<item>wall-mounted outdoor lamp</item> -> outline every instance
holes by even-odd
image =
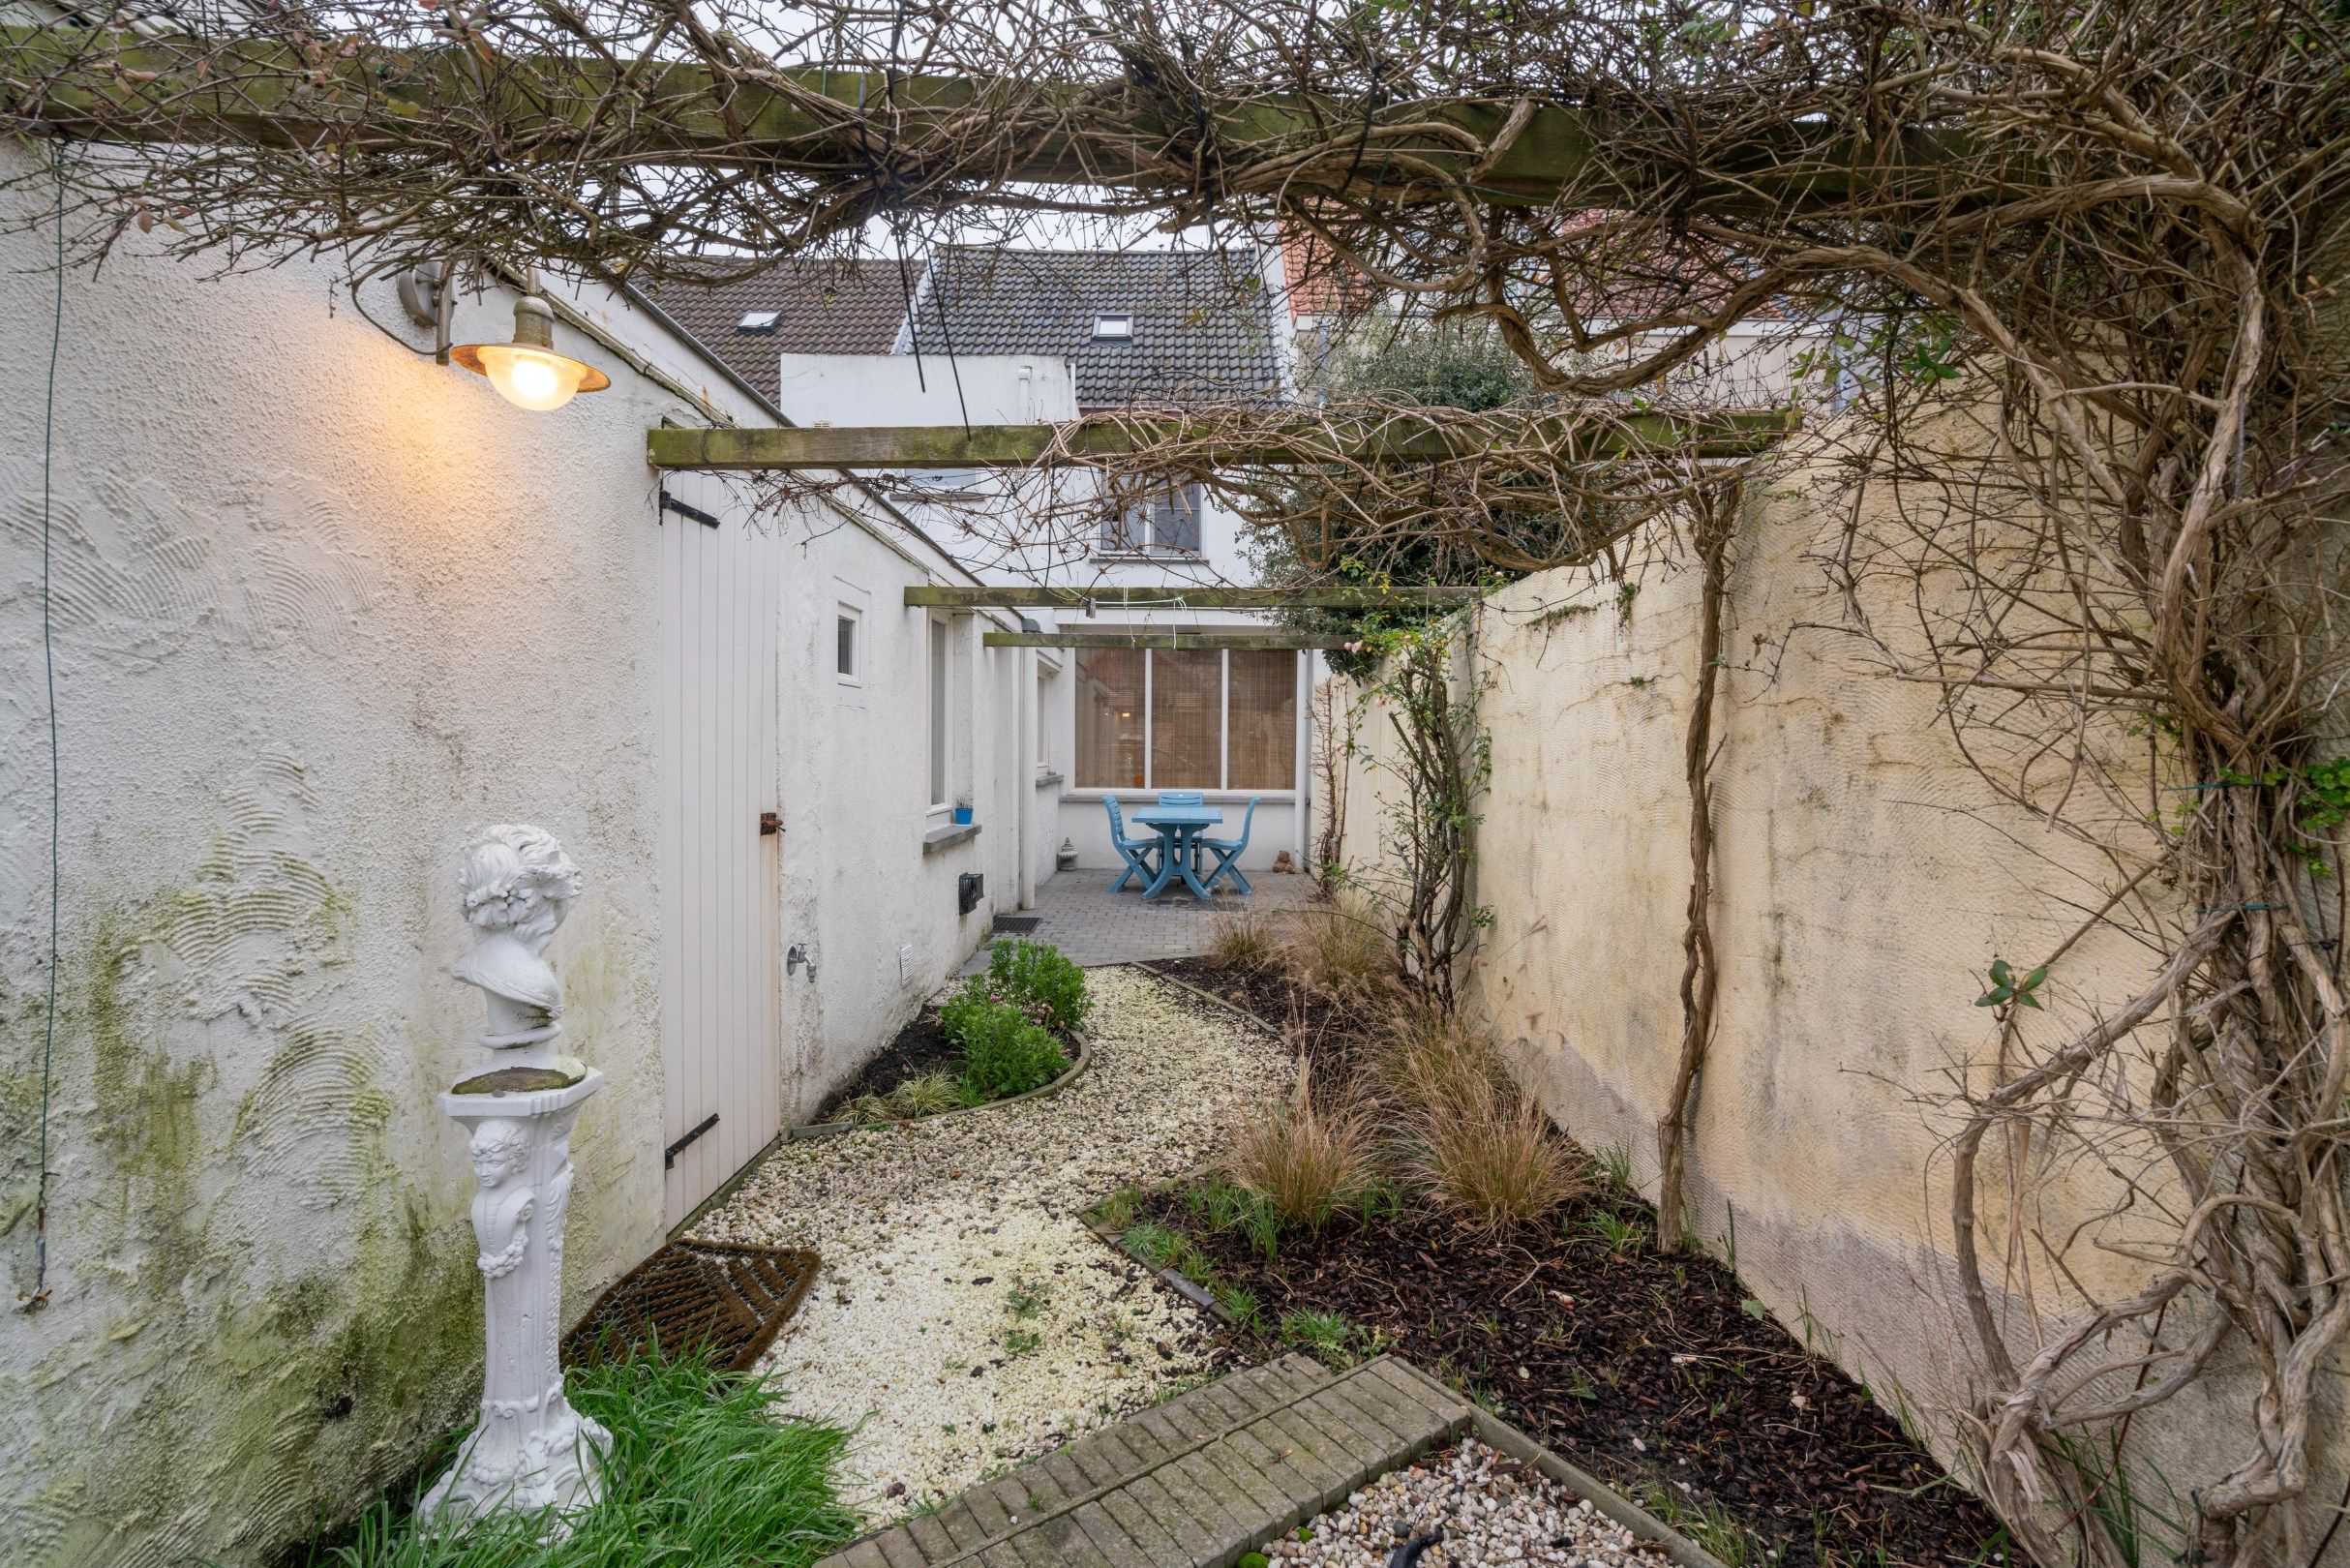
[[[594,367],[556,352],[552,347],[554,315],[546,300],[527,293],[518,298],[514,306],[515,335],[510,343],[456,345],[449,357],[461,366],[485,376],[502,396],[522,408],[544,411],[561,407],[578,393],[602,391],[611,385],[610,377]]]

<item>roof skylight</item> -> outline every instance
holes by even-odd
[[[1092,339],[1098,342],[1128,342],[1132,340],[1134,333],[1134,316],[1129,313],[1096,315],[1093,320]]]
[[[748,311],[738,321],[736,329],[738,333],[753,335],[770,335],[776,332],[780,324],[782,312],[778,310]]]

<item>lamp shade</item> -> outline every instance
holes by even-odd
[[[500,395],[519,407],[543,411],[561,407],[578,393],[601,391],[611,385],[609,377],[591,366],[555,351],[552,347],[553,312],[545,301],[533,295],[523,295],[514,305],[515,332],[511,343],[460,345],[450,350],[451,360],[488,378]]]

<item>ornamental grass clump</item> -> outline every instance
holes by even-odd
[[[318,1559],[345,1568],[617,1568],[622,1564],[751,1563],[763,1568],[803,1568],[851,1540],[859,1530],[859,1517],[840,1501],[837,1473],[848,1436],[836,1427],[772,1416],[780,1392],[767,1378],[721,1372],[701,1353],[664,1361],[654,1354],[572,1370],[565,1380],[571,1402],[614,1436],[599,1502],[568,1519],[569,1533],[552,1540],[543,1516],[498,1516],[461,1527],[428,1529],[388,1498],[360,1518],[346,1540]]]
[[[1381,1092],[1397,1103],[1425,1111],[1453,1104],[1491,1091],[1509,1091],[1509,1081],[1493,1036],[1459,1011],[1448,1012],[1425,1002],[1399,1007],[1391,1015],[1386,1035],[1372,1059],[1371,1071]]]
[[[1375,1147],[1371,1113],[1360,1103],[1328,1104],[1311,1092],[1310,1063],[1301,1063],[1295,1085],[1287,1101],[1264,1104],[1243,1115],[1227,1165],[1233,1183],[1258,1197],[1283,1222],[1317,1230],[1339,1212],[1358,1202],[1376,1181]]]
[[[1279,958],[1293,980],[1306,988],[1337,1000],[1370,1000],[1390,989],[1393,983],[1394,953],[1386,933],[1373,918],[1336,899],[1294,912],[1280,946]]]
[[[1253,911],[1229,911],[1218,914],[1211,922],[1209,938],[1209,958],[1220,969],[1251,974],[1274,962],[1280,949],[1265,918]]]
[[[1415,1172],[1443,1206],[1474,1228],[1492,1229],[1537,1221],[1552,1213],[1584,1189],[1576,1161],[1539,1105],[1502,1085],[1482,1077],[1452,1082],[1441,1096],[1421,1105],[1416,1118],[1420,1146]]]

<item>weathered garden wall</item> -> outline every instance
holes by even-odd
[[[1939,688],[1879,675],[1850,636],[1821,566],[1850,520],[1802,474],[1748,498],[1740,523],[1724,642],[1728,665],[1716,710],[1714,940],[1722,968],[1720,1008],[1688,1158],[1693,1227],[1704,1248],[1729,1259],[1780,1321],[1913,1416],[1948,1461],[1951,1407],[1971,1376],[1949,1278],[1948,1123],[1927,1102],[1946,1091],[1953,1064],[1981,1061],[1997,1036],[1989,1011],[1974,1007],[1994,956],[2034,961],[2104,900],[2109,873],[2072,841],[1999,803],[1936,715]],[[1586,1148],[1625,1148],[1643,1191],[1655,1195],[1656,1135],[1679,1050],[1689,813],[1682,747],[1697,670],[1699,574],[1652,569],[1627,596],[1576,573],[1545,573],[1495,594],[1478,612],[1476,660],[1493,769],[1478,842],[1477,901],[1493,912],[1473,968],[1472,996],[1521,1052],[1523,1078],[1565,1129]],[[2242,1384],[2214,1401],[2198,1388],[2141,1417],[2133,1436],[2179,1499],[2224,1455],[2213,1432],[2245,1432]],[[2102,1249],[2114,1227],[2068,1232],[2112,1198],[2110,1187],[2035,1168],[2036,1198],[2022,1224],[2071,1242],[2064,1264],[2096,1292],[2137,1288],[2144,1268]],[[2076,947],[2049,982],[2053,1010],[2025,1024],[2051,1037],[2145,984],[2144,952],[2106,934]],[[1345,859],[1377,857],[1388,722],[1366,711],[1347,794]],[[1982,1229],[1994,1278],[2007,1242],[2004,1204],[1986,1190]],[[2075,1302],[2036,1246],[2021,1251],[2046,1305]],[[1913,607],[1865,592],[1861,608],[1894,637]],[[2034,1328],[2019,1312],[2009,1320],[2015,1343],[2029,1346]],[[2340,1493],[2340,1452],[2314,1493]]]

